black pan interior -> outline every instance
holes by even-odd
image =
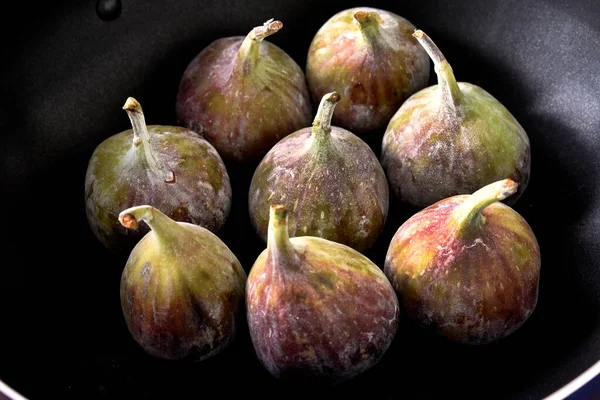
[[[196,398],[216,392],[227,398],[239,392],[251,398],[298,395],[346,399],[366,395],[376,398],[502,398],[539,399],[555,391],[600,359],[600,26],[600,3],[593,0],[456,1],[430,0],[362,3],[277,0],[248,1],[124,0],[121,16],[112,22],[101,21],[96,14],[94,0],[35,6],[24,2],[4,15],[20,28],[4,32],[0,106],[3,262],[0,281],[1,301],[0,378],[27,397],[75,397]],[[521,330],[497,344],[475,347],[457,346],[426,336],[405,320],[388,352],[377,366],[346,384],[319,390],[284,386],[271,377],[256,359],[247,332],[242,332],[234,346],[217,357],[196,364],[160,361],[147,355],[131,340],[121,314],[118,292],[123,261],[114,257],[95,240],[85,218],[83,195],[84,174],[91,152],[103,139],[130,127],[121,106],[129,95],[138,98],[150,124],[176,124],[174,106],[178,83],[185,67],[200,50],[219,37],[244,34],[271,17],[283,20],[284,28],[270,39],[304,67],[309,41],[323,23],[338,10],[366,4],[398,13],[428,33],[445,53],[458,79],[480,85],[502,102],[522,124],[531,139],[532,169],[530,185],[515,207],[533,227],[542,251],[542,276],[537,309]],[[252,169],[230,167],[234,195],[233,209],[221,236],[248,271],[263,246],[250,227],[246,206],[246,196]],[[385,232],[367,255],[381,267],[391,236],[409,215],[393,201]],[[370,142],[378,153],[379,139]]]

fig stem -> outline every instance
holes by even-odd
[[[282,205],[272,205],[270,208],[270,215],[268,229],[268,235],[267,246],[269,257],[275,257],[274,261],[278,264],[280,263],[275,259],[282,254],[288,254],[293,252],[293,248],[289,238],[288,228],[287,224],[288,220],[288,210]]]
[[[280,30],[283,26],[282,22],[274,19],[270,19],[261,26],[256,27],[252,29],[248,36],[251,40],[259,42],[265,38],[275,33]]]
[[[331,122],[336,104],[340,101],[340,95],[335,91],[333,91],[324,95],[321,100],[312,127],[312,132],[315,137],[319,139],[322,139],[328,136],[331,131]]]
[[[123,107],[123,108],[127,113],[131,122],[134,137],[133,140],[133,144],[136,146],[142,145],[144,142],[150,144],[150,139],[146,124],[145,119],[142,108],[139,102],[133,97],[129,97]]]
[[[419,42],[426,51],[434,63],[434,67],[438,78],[438,84],[440,88],[442,96],[442,109],[455,115],[460,114],[460,107],[463,97],[462,93],[454,76],[452,68],[440,50],[427,34],[420,30],[415,30],[413,35]]]
[[[491,204],[505,199],[515,193],[518,187],[517,183],[510,179],[505,179],[487,185],[476,191],[472,194],[461,204],[455,208],[452,215],[459,233],[468,233],[479,228],[482,222],[481,214],[484,209]]]
[[[244,74],[248,73],[253,65],[255,65],[259,58],[260,48],[260,44],[262,40],[280,30],[283,26],[282,22],[270,19],[261,26],[253,28],[245,38],[237,53],[237,65],[241,67]]]
[[[374,45],[378,43],[380,39],[379,25],[382,21],[380,15],[376,12],[360,10],[354,14],[353,19],[365,39],[367,43]]]
[[[150,141],[150,136],[148,132],[142,108],[139,102],[134,97],[129,97],[126,102],[123,108],[127,113],[131,122],[133,133],[133,144],[136,149],[140,148],[143,150],[142,155],[151,170],[163,178],[165,182],[170,183],[174,181],[173,173],[162,165],[161,164],[155,154]]]
[[[155,233],[160,242],[164,242],[168,237],[172,237],[181,227],[173,220],[154,207],[147,205],[142,205],[129,208],[121,212],[118,218],[120,223],[125,227],[129,229],[137,230],[139,225],[139,221],[144,221]]]

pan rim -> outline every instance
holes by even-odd
[[[571,381],[556,391],[543,399],[544,400],[561,400],[565,399],[583,387],[597,377],[600,376],[600,359],[597,362]],[[6,398],[13,400],[28,400],[28,399],[9,386],[0,379],[0,395],[6,396]]]
[[[574,379],[565,385],[561,388],[550,395],[544,398],[543,400],[561,400],[566,398],[574,393],[583,387],[594,379],[595,377],[600,376],[600,359],[598,361]]]

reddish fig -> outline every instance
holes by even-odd
[[[376,364],[388,348],[397,330],[399,309],[394,290],[381,270],[367,258],[349,247],[317,237],[289,238],[287,228],[287,212],[283,206],[272,206],[267,249],[260,254],[252,268],[247,281],[246,294],[247,315],[251,337],[257,356],[268,371],[277,378],[293,382],[336,383],[352,378]]]
[[[139,345],[149,354],[166,359],[180,359],[201,360],[216,354],[228,346],[234,338],[237,324],[242,316],[246,275],[236,257],[219,238],[206,229],[196,225],[174,221],[151,206],[138,206],[123,211],[119,216],[119,220],[126,228],[137,229],[139,221],[145,221],[152,229],[133,249],[122,274],[120,292],[123,314],[130,333]]]
[[[518,329],[528,318],[536,306],[540,273],[540,251],[535,235],[525,220],[509,206],[499,202],[517,191],[517,184],[510,179],[489,184],[471,195],[459,195],[442,200],[417,213],[403,224],[392,239],[385,261],[385,272],[396,290],[401,304],[408,316],[419,324],[451,340],[471,344],[483,344],[503,338]]]
[[[334,124],[360,134],[377,130],[383,131],[396,111],[409,96],[427,85],[430,71],[429,59],[426,53],[412,36],[415,27],[407,20],[393,13],[373,8],[361,7],[339,12],[327,21],[316,34],[309,48],[306,70],[309,88],[315,101],[319,100],[324,94],[336,90],[343,96],[333,120]]]
[[[309,124],[312,112],[310,100],[303,71],[290,56],[277,46],[263,40],[283,27],[280,21],[269,20],[262,26],[256,27],[245,37],[230,37],[217,40],[204,49],[188,66],[180,83],[176,106],[179,123],[202,134],[219,152],[224,159],[239,161],[257,161],[281,138]]]
[[[96,148],[89,162],[85,182],[86,211],[88,220],[93,232],[102,243],[117,254],[126,255],[148,230],[145,226],[136,233],[129,232],[120,225],[117,218],[121,210],[139,204],[151,204],[174,219],[199,225],[216,232],[224,223],[231,208],[231,187],[226,168],[216,150],[196,133],[182,127],[155,125],[146,126],[141,106],[135,99],[129,98],[123,107],[129,115],[133,128],[108,138]]]
[[[423,208],[449,196],[472,192],[485,185],[507,177],[519,183],[519,190],[509,203],[514,203],[525,189],[530,176],[530,146],[528,136],[518,122],[502,104],[481,88],[468,83],[456,82],[452,69],[440,51],[430,38],[420,30],[413,33],[433,60],[439,83],[412,95],[400,108],[390,122],[383,139],[381,160],[392,188],[401,201],[415,208]]]
[[[249,209],[253,225],[258,234],[266,241],[270,204],[278,203],[293,211],[288,228],[291,236],[316,236],[341,243],[360,251],[368,249],[376,240],[383,228],[387,216],[389,192],[384,172],[377,158],[366,143],[350,132],[341,128],[331,126],[331,118],[336,104],[341,98],[335,91],[324,96],[321,102],[312,128],[304,128],[286,137],[271,149],[256,169],[251,184],[249,196]]]

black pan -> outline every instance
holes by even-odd
[[[130,337],[122,316],[118,294],[120,275],[125,262],[109,253],[94,237],[85,219],[83,184],[87,162],[94,148],[105,138],[130,127],[122,105],[129,95],[139,99],[150,124],[176,124],[174,103],[180,77],[192,57],[218,37],[244,34],[271,17],[283,20],[284,28],[270,39],[304,67],[308,45],[319,27],[337,11],[361,4],[343,2],[267,0],[258,1],[124,0],[121,15],[110,23],[96,16],[94,0],[34,5],[25,1],[4,10],[0,112],[2,176],[2,241],[0,379],[28,398],[77,397],[187,398],[244,396],[250,398],[303,396],[335,398],[494,398],[541,399],[560,389],[595,365],[576,385],[589,380],[600,370],[600,94],[600,3],[594,0],[453,1],[431,0],[367,3],[398,13],[428,33],[447,56],[458,79],[479,85],[501,101],[521,123],[531,139],[532,171],[529,187],[515,206],[533,228],[541,246],[542,272],[537,310],[518,332],[495,344],[473,347],[455,345],[424,335],[404,319],[389,351],[378,365],[350,382],[328,389],[291,390],[270,376],[255,357],[248,333],[243,331],[234,345],[218,356],[196,364],[162,361],[145,354]],[[235,203],[221,236],[248,271],[263,246],[250,228],[245,198],[252,169],[230,167]],[[384,235],[367,255],[381,267],[390,238],[407,216],[393,200]],[[579,391],[578,398],[600,398],[598,377]]]

